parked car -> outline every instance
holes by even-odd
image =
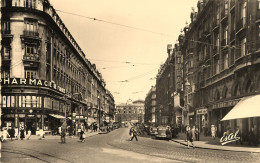
[[[166,138],[166,127],[162,126],[158,126],[157,130],[158,134],[154,136],[157,138]]]
[[[172,136],[171,133],[170,127],[168,126],[164,127],[166,126],[158,126],[157,130],[158,132],[158,134],[154,136],[157,138],[166,139],[171,139]],[[167,129],[168,127],[168,131]]]
[[[151,127],[149,133],[151,135],[157,135],[158,134],[157,127]]]

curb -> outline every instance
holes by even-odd
[[[254,151],[256,152],[248,151],[243,151],[235,150],[221,149],[212,148],[197,146],[195,146],[195,148],[204,149],[215,150],[226,151],[239,152],[254,153],[260,153],[260,151]],[[182,145],[187,146],[187,144],[180,142],[176,140],[172,139],[173,142],[178,143]]]

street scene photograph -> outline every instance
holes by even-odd
[[[193,162],[221,163],[230,162],[260,163],[260,0],[254,0],[72,0],[0,0],[1,38],[0,77],[0,162],[7,163],[158,163]]]

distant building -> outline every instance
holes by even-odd
[[[127,103],[120,104],[116,106],[116,110],[115,121],[120,123],[129,122],[135,122],[144,123],[144,101],[140,100],[134,101],[133,102],[130,98],[127,102]]]
[[[150,92],[146,95],[145,102],[145,108],[144,123],[148,124],[149,123],[155,123],[156,121],[156,116],[155,112],[156,108],[156,87],[154,86],[153,85],[149,91]]]

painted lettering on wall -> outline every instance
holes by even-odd
[[[63,93],[66,93],[66,90],[63,88],[59,86],[58,86],[53,82],[48,81],[44,80],[36,79],[30,79],[14,78],[4,78],[0,79],[1,84],[4,85],[26,85],[37,86],[48,87],[56,90]]]
[[[241,138],[237,136],[239,131],[238,130],[235,134],[231,133],[229,135],[225,132],[221,138],[220,141],[221,145],[224,145],[231,142],[236,141],[240,139]]]

